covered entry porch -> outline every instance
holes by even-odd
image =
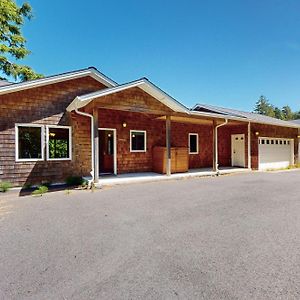
[[[250,124],[238,118],[234,120],[222,115],[191,111],[166,94],[148,81],[144,80],[78,97],[69,110],[91,119],[91,150],[92,178],[95,183],[111,180],[113,174],[119,181],[140,177],[155,178],[159,179],[165,176],[170,178],[209,175],[214,175],[224,171],[221,167],[238,166],[242,168],[250,169],[250,143],[246,141],[250,138]],[[155,164],[158,160],[154,153],[158,147],[163,149],[163,154],[159,159],[163,165],[160,174],[153,174]],[[183,153],[181,159],[185,161],[185,168],[174,169],[174,149]],[[232,147],[235,141],[233,134],[239,135],[238,139],[243,147]]]

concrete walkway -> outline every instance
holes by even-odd
[[[197,177],[203,177],[220,175],[240,173],[250,172],[251,170],[244,168],[227,167],[223,167],[219,170],[218,174],[210,168],[192,169],[185,173],[181,173],[171,174],[171,176],[167,176],[163,174],[160,174],[152,172],[129,173],[125,174],[115,175],[108,175],[100,176],[99,182],[95,185],[99,187],[116,185],[125,184],[147,182],[152,182],[166,180],[183,179]],[[89,180],[92,178],[85,178]]]

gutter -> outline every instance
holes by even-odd
[[[94,119],[93,115],[83,112],[79,111],[76,106],[74,111],[78,114],[83,116],[88,117],[90,118],[91,126],[91,151],[92,155],[91,164],[91,170],[90,174],[92,175],[92,181],[88,184],[94,183],[94,149],[94,129],[93,122],[94,124]]]
[[[219,175],[219,171],[218,154],[218,128],[219,128],[226,125],[227,123],[228,125],[228,119],[225,119],[225,122],[220,124],[215,127],[215,160],[216,168],[215,172],[216,170],[216,175]]]

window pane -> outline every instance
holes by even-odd
[[[197,153],[197,135],[191,135],[189,136],[190,140],[190,153]]]
[[[145,133],[143,132],[131,132],[131,146],[133,151],[145,151]]]
[[[20,159],[38,159],[42,158],[41,134],[41,127],[27,127],[19,126],[18,129],[18,146],[19,150],[18,157]]]
[[[49,157],[50,159],[59,158],[69,158],[69,129],[65,128],[49,128],[49,146],[48,144],[49,150]]]

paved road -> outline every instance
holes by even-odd
[[[10,199],[0,196],[0,298],[9,299],[182,299],[300,299],[300,171],[276,173],[255,173],[213,178],[204,178],[121,186],[94,192],[82,191],[73,192],[69,195],[63,192],[51,193],[39,198],[27,197]]]

